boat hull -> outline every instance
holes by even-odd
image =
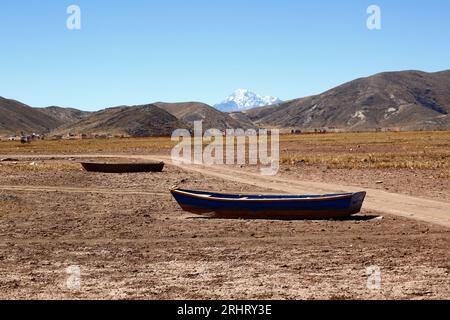
[[[156,163],[97,163],[83,162],[81,164],[85,170],[90,172],[113,173],[126,173],[149,172],[161,172],[164,167],[164,162]]]
[[[193,213],[212,217],[231,218],[272,219],[321,219],[342,218],[347,217],[360,212],[366,193],[364,192],[333,195],[313,196],[270,196],[240,195],[236,196],[232,195],[217,194],[177,189],[171,191],[174,197],[183,210]]]

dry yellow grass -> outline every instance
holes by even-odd
[[[286,155],[281,158],[282,163],[289,164],[295,164],[299,162],[303,162],[307,164],[315,164],[326,165],[331,168],[357,169],[364,168],[386,169],[390,168],[399,169],[450,169],[450,152],[412,152],[399,154],[393,153],[374,153],[342,154],[333,155],[329,154],[301,155]]]
[[[0,155],[17,154],[68,154],[91,153],[108,153],[147,152],[145,151],[153,152],[170,148],[176,144],[168,138],[162,137],[151,137],[149,138],[123,138],[101,139],[69,140],[49,140],[33,141],[32,143],[23,145],[15,141],[4,141],[0,143]]]
[[[280,140],[281,162],[287,164],[294,164],[300,161],[312,165],[325,165],[331,168],[360,169],[369,168],[388,169],[425,169],[438,170],[440,176],[450,178],[450,131],[440,132],[410,132],[388,133],[346,133],[295,135],[281,135]],[[36,141],[28,145],[22,145],[17,142],[0,142],[0,155],[29,154],[80,154],[84,153],[101,154],[116,153],[127,154],[139,154],[163,152],[167,154],[176,143],[171,141],[169,137],[159,137],[155,138],[124,138],[84,140],[42,141]],[[46,170],[47,167],[29,168],[25,165],[24,169],[37,170]]]
[[[358,144],[363,145],[367,144],[372,145],[390,145],[394,144],[403,146],[407,145],[412,146],[425,146],[429,145],[436,146],[450,146],[450,131],[434,131],[432,132],[372,132],[350,133],[338,133],[318,134],[282,135],[280,139],[281,143],[292,142],[297,142],[305,144],[322,145],[326,145],[331,143],[340,145],[342,144],[351,145]]]
[[[450,170],[450,132],[406,132],[404,133],[352,133],[317,135],[290,135],[282,137],[281,144],[283,150],[281,158],[282,163],[293,164],[300,162],[308,164],[315,164],[326,165],[332,168],[343,168],[348,169],[359,168],[429,169]]]
[[[443,170],[440,175],[440,177],[446,178],[450,179],[450,169],[445,169],[447,170]]]

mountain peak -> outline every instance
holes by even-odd
[[[241,111],[250,109],[256,107],[265,106],[279,103],[283,102],[279,98],[270,96],[261,96],[247,89],[241,89],[236,90],[222,102],[213,106],[217,109],[224,112]]]

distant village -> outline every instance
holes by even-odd
[[[0,136],[0,141],[19,141],[24,144],[39,140],[73,140],[96,139],[125,138],[125,135],[101,134],[74,134],[70,133],[63,135],[48,135],[35,133],[29,134],[22,133],[20,135]],[[322,128],[309,129],[299,128],[288,128],[279,130],[281,134],[320,134],[333,133],[356,132],[360,132],[357,130],[348,130],[340,128],[330,127],[326,127]],[[370,130],[361,130],[364,132],[399,132],[403,130],[399,127],[393,127],[389,128],[378,128]]]
[[[71,133],[64,135],[49,135],[33,133],[31,134],[24,134],[23,132],[19,135],[15,135],[0,137],[0,141],[19,141],[24,144],[39,140],[70,140],[93,139],[107,139],[116,137],[123,138],[123,135],[119,136],[115,136],[110,134],[71,134]]]
[[[351,130],[342,128],[330,127],[325,127],[321,128],[309,128],[305,129],[297,128],[291,128],[280,130],[281,133],[288,134],[314,134],[335,133],[356,132],[399,132],[403,130],[399,127],[396,127],[380,128],[360,130]]]

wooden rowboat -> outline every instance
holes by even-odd
[[[347,217],[360,212],[366,193],[366,192],[321,195],[241,195],[225,194],[196,191],[173,188],[171,193],[183,210],[197,214],[207,215],[211,217],[228,218],[274,219],[326,219]]]
[[[91,172],[114,173],[126,173],[149,172],[161,172],[164,167],[164,162],[152,163],[104,163],[86,162],[82,162],[81,164],[85,170]]]

